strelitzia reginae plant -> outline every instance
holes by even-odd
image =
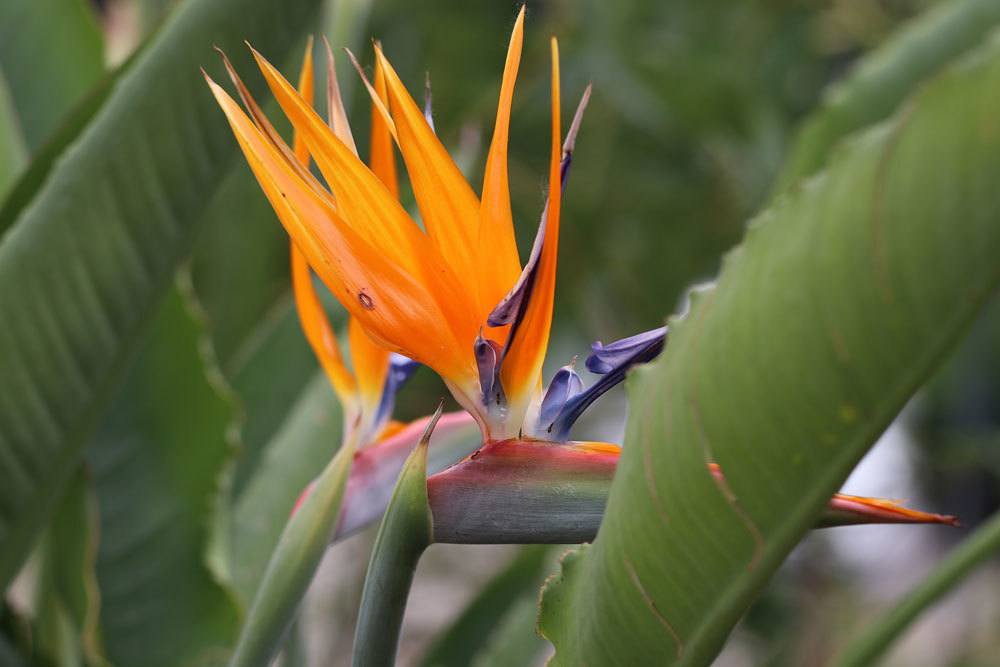
[[[469,543],[576,543],[594,539],[620,450],[617,444],[569,440],[571,430],[579,415],[604,393],[623,380],[629,368],[657,357],[667,341],[665,326],[606,345],[595,343],[585,366],[600,378],[587,389],[572,364],[559,369],[545,386],[542,373],[552,325],[562,198],[590,88],[585,91],[564,139],[561,128],[558,43],[551,38],[552,113],[547,195],[531,254],[522,267],[514,238],[506,155],[512,102],[523,40],[524,8],[516,18],[504,68],[494,131],[478,197],[434,132],[429,110],[417,106],[377,42],[371,81],[358,68],[373,103],[369,164],[361,162],[340,96],[328,45],[327,122],[313,110],[313,73],[310,44],[297,90],[257,50],[252,52],[268,85],[296,133],[290,148],[275,130],[227,61],[246,112],[214,81],[207,79],[259,184],[291,239],[295,293],[303,328],[345,409],[345,443],[337,457],[336,494],[308,493],[300,503],[328,507],[311,538],[315,544],[346,534],[379,517],[389,501],[388,489],[426,424],[423,442],[434,450],[430,427],[460,430],[475,422],[480,434],[476,446],[449,446],[425,485],[433,541]],[[424,364],[438,373],[465,412],[403,426],[389,420],[393,395],[415,364]],[[955,523],[954,517],[913,511],[891,501],[838,494],[831,500],[820,526],[862,523]],[[312,283],[311,268],[350,315],[349,336],[355,374],[347,370]],[[272,655],[281,633],[248,640],[247,635],[262,628],[252,610],[235,664],[253,664],[249,656]],[[401,152],[421,222],[416,222],[399,201],[394,145]],[[272,627],[285,627],[319,557],[313,557],[296,586],[286,587],[285,615],[272,614]],[[301,509],[288,527],[268,573],[297,565],[282,561],[281,552]],[[722,493],[728,493],[723,471],[709,464]],[[309,171],[311,158],[323,179]],[[313,488],[323,487],[324,472]]]

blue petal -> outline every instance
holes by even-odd
[[[479,334],[474,344],[474,353],[477,364],[482,395],[483,405],[488,405],[495,401],[499,403],[503,403],[503,394],[499,379],[499,361],[502,351],[499,344],[495,341],[484,338]]]
[[[393,352],[390,356],[390,363],[382,394],[374,422],[374,427],[377,431],[391,416],[394,407],[395,397],[397,393],[413,374],[420,364],[403,355]]]
[[[539,419],[541,424],[550,424],[555,420],[561,410],[570,399],[581,393],[584,389],[582,380],[575,370],[572,363],[561,368],[554,376],[550,382],[541,404]]]
[[[555,440],[563,441],[567,439],[571,428],[580,415],[595,401],[602,395],[622,381],[632,366],[653,360],[662,352],[666,341],[667,327],[663,327],[630,337],[605,346],[596,342],[593,347],[594,352],[587,360],[587,366],[593,372],[602,374],[601,378],[591,387],[567,400],[546,431]]]
[[[586,360],[586,367],[592,372],[598,374],[607,374],[639,352],[662,341],[665,337],[668,329],[664,326],[619,340],[607,345],[602,344],[599,340],[592,344],[592,353]]]

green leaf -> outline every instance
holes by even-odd
[[[101,626],[108,657],[115,665],[152,667],[219,663],[235,638],[240,614],[233,598],[213,576],[205,562],[218,479],[232,448],[226,437],[233,407],[207,375],[200,353],[202,331],[198,322],[186,309],[180,291],[172,289],[153,322],[151,332],[129,376],[86,454],[93,470],[100,514],[100,543],[97,570],[101,594]]]
[[[24,209],[33,199],[46,180],[53,166],[70,144],[76,140],[105,102],[115,82],[127,69],[137,56],[137,51],[132,57],[116,69],[102,77],[73,109],[69,111],[60,126],[32,156],[29,165],[12,184],[0,207],[0,234],[4,233],[12,227]]]
[[[303,392],[285,423],[263,453],[260,463],[261,474],[255,476],[235,504],[230,529],[230,558],[235,586],[241,597],[248,603],[252,600],[279,538],[287,523],[295,502],[307,485],[333,457],[341,444],[342,432],[341,412],[326,378],[318,373]]]
[[[556,664],[637,664],[654,657],[661,664],[707,664],[718,654],[729,632],[861,457],[958,340],[1000,282],[1000,129],[1000,41],[995,40],[928,84],[894,121],[863,135],[834,154],[827,172],[784,198],[752,222],[742,245],[726,257],[716,288],[693,293],[689,313],[672,321],[671,340],[661,360],[629,378],[631,403],[626,442],[595,544],[564,559],[562,575],[551,582],[542,601],[541,628],[557,648]],[[706,472],[706,460],[718,461],[727,478],[723,484]]]
[[[828,90],[820,107],[809,116],[807,121],[799,131],[787,161],[776,183],[775,191],[780,193],[797,181],[816,172],[824,166],[834,145],[845,136],[882,120],[895,111],[901,101],[921,82],[963,53],[981,43],[983,39],[1000,20],[1000,4],[992,0],[954,0],[940,3],[902,27],[883,45],[860,61],[859,65],[844,79]]]
[[[875,664],[920,614],[955,588],[954,587],[977,567],[995,556],[1000,550],[1000,514],[996,514],[959,545],[916,587],[882,616],[866,626],[864,633],[849,645],[835,664],[845,667],[862,667]]]
[[[84,0],[5,0],[0,7],[0,69],[8,81],[28,149],[33,153],[57,128],[65,116],[100,78],[104,70],[103,38],[90,4]]]
[[[98,618],[100,602],[96,574],[98,523],[96,501],[88,474],[82,466],[74,476],[41,541],[38,580],[35,605],[36,621],[33,639],[37,652],[54,665],[105,665],[98,632]]]
[[[399,634],[414,573],[420,557],[433,540],[433,522],[428,503],[427,480],[427,452],[429,440],[442,410],[440,405],[433,418],[429,421],[421,441],[406,460],[379,528],[368,567],[355,634],[353,662],[354,667],[391,667],[395,664],[399,641]]]
[[[318,0],[295,0],[277,3],[240,0],[186,3],[115,84],[107,101],[75,143],[55,165],[30,205],[26,206],[0,246],[0,320],[8,324],[0,332],[0,543],[0,582],[6,583],[19,566],[70,473],[121,375],[157,299],[165,291],[175,266],[190,250],[196,221],[236,150],[225,120],[197,72],[200,65],[220,70],[212,45],[217,44],[248,62],[241,41],[248,38],[265,52],[283,54],[311,22]]]
[[[537,595],[519,597],[512,608],[499,620],[497,627],[470,663],[471,667],[506,667],[512,665],[527,665],[540,664],[540,658],[549,648],[547,644],[537,633],[536,623],[538,611]]]
[[[287,237],[246,165],[239,163],[227,176],[203,215],[202,231],[193,257],[191,273],[195,298],[205,313],[212,343],[220,368],[239,399],[242,408],[239,421],[240,445],[229,495],[238,499],[254,474],[258,472],[262,454],[292,411],[304,388],[316,372],[316,360],[299,326],[290,291]],[[329,459],[330,451],[326,446],[313,474]]]
[[[518,651],[520,658],[526,653],[531,655],[539,653],[544,643],[534,632],[535,618],[537,611],[537,589],[541,582],[551,549],[543,546],[533,545],[524,547],[515,559],[485,586],[450,627],[430,647],[422,662],[425,667],[463,667],[477,660],[486,660],[488,655],[498,664],[528,664],[528,660],[509,659],[506,663],[499,663],[500,656],[494,654],[493,648]],[[524,602],[529,603],[528,632],[519,632],[523,614],[520,609]],[[509,617],[514,625],[511,635],[502,632]]]
[[[19,175],[27,162],[27,151],[13,104],[8,86],[1,70],[0,72],[0,202],[4,199],[9,188]]]
[[[357,445],[356,440],[349,440],[332,458],[317,479],[311,493],[307,496],[287,523],[264,573],[241,633],[230,667],[267,667],[277,652],[328,545],[335,529]]]

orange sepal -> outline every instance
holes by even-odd
[[[269,142],[223,89],[208,78],[210,85],[227,118],[254,174],[289,234],[306,256],[309,263],[349,312],[363,322],[367,331],[383,345],[431,367],[443,375],[461,376],[470,375],[468,355],[460,352],[448,329],[435,330],[434,324],[443,321],[434,299],[423,283],[416,280],[386,256],[384,248],[373,246],[340,217],[332,200],[315,182],[307,183],[304,179],[313,179],[308,173],[303,175],[289,164],[281,151]]]
[[[311,272],[306,257],[293,241],[290,241],[292,281],[297,312],[304,334],[332,385],[346,414],[351,414],[355,408],[356,383],[344,361],[334,332],[314,288]],[[307,45],[298,86],[302,98],[312,105],[314,94],[314,72],[312,54],[312,38]],[[293,152],[302,165],[308,169],[309,159],[308,147],[297,135],[293,142]]]
[[[541,372],[550,333],[554,302],[561,195],[561,143],[558,44],[553,37],[551,43],[552,67],[552,95],[551,146],[548,201],[544,221],[545,226],[544,239],[536,275],[523,316],[512,336],[501,370],[501,380],[513,412],[524,414],[532,394],[537,392],[541,381]],[[513,419],[512,423],[520,423],[520,419]]]
[[[369,161],[371,169],[385,185],[391,194],[398,199],[399,195],[397,169],[392,137],[389,127],[378,107],[373,103],[371,118],[370,152]],[[388,101],[384,72],[380,61],[376,60],[374,75],[374,88],[379,98],[385,105]]]
[[[478,276],[481,303],[488,309],[494,308],[517,281],[521,269],[514,231],[510,200],[507,156],[511,108],[523,42],[524,6],[518,14],[511,37],[505,63],[493,136],[486,162],[481,198],[477,254],[481,266],[489,268]],[[491,336],[488,330],[484,335],[504,344],[506,333]],[[481,316],[486,320],[488,311]]]
[[[448,264],[459,279],[471,284],[479,280],[482,272],[490,270],[491,266],[479,266],[476,260],[476,246],[479,210],[479,201],[455,163],[429,126],[423,113],[409,94],[389,62],[376,44],[376,59],[381,66],[399,145],[424,225],[439,254]],[[482,307],[474,303],[475,308],[467,314],[474,322],[468,342],[470,349],[478,328]],[[478,301],[476,290],[465,289],[465,292]]]

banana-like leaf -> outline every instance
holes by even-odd
[[[91,667],[106,666],[98,631],[100,597],[96,576],[98,525],[96,502],[90,478],[82,465],[74,476],[41,541],[35,608],[34,652],[55,665],[68,666],[85,664]]]
[[[20,174],[27,162],[27,150],[8,86],[1,70],[0,73],[0,201],[2,201],[11,185]]]
[[[782,192],[797,181],[816,172],[825,164],[834,145],[847,135],[882,120],[892,113],[915,86],[961,54],[981,43],[983,39],[1000,21],[1000,4],[992,0],[954,0],[941,3],[902,26],[886,43],[860,61],[858,66],[844,79],[825,92],[823,103],[810,116],[798,133],[785,165],[776,183],[776,192]]]
[[[179,289],[173,289],[162,306],[136,362],[86,455],[93,471],[100,516],[100,540],[96,573],[102,596],[100,613],[103,641],[111,663],[122,666],[167,667],[221,662],[236,636],[240,613],[233,597],[214,577],[206,562],[218,478],[232,450],[226,437],[233,407],[210,379],[200,354],[203,335],[199,321],[187,309]]]
[[[142,47],[115,70],[102,77],[64,117],[58,128],[35,153],[30,156],[30,162],[8,189],[0,207],[0,235],[6,233],[15,223],[25,207],[32,202],[39,190],[44,184],[56,161],[61,157],[68,146],[76,140],[105,102],[114,84],[137,57]]]
[[[507,667],[511,665],[543,665],[541,658],[552,650],[538,634],[536,626],[538,609],[537,595],[519,597],[513,606],[498,622],[496,629],[488,638],[470,663],[470,667]]]
[[[259,463],[260,474],[254,476],[234,506],[229,537],[229,555],[235,587],[246,605],[252,600],[278,540],[290,517],[297,498],[308,484],[336,453],[342,438],[341,411],[326,378],[317,374],[297,401],[294,409],[262,455]]]
[[[91,4],[83,0],[5,0],[0,6],[0,70],[9,83],[18,117],[28,149],[32,152],[38,149],[60,125],[66,113],[76,105],[100,78],[104,70],[103,37]]]
[[[240,423],[234,425],[240,435],[240,447],[232,475],[232,487],[227,493],[236,499],[242,494],[253,475],[268,473],[258,467],[264,452],[291,412],[317,367],[314,356],[303,335],[291,301],[287,238],[246,165],[238,163],[221,185],[205,213],[191,268],[194,295],[205,315],[219,368],[241,403]],[[314,475],[329,458],[323,455],[314,471]]]
[[[236,149],[197,69],[201,65],[218,70],[213,43],[239,54],[241,41],[248,38],[269,52],[286,53],[312,19],[319,0],[292,0],[280,3],[245,0],[220,0],[216,2],[190,1],[180,8],[118,81],[100,111],[58,163],[0,244],[0,355],[0,543],[0,582],[6,584],[19,565],[72,470],[122,372],[158,296],[164,293],[177,262],[190,250],[195,223]]]
[[[962,335],[1000,281],[1000,93],[1000,41],[994,39],[924,87],[894,120],[869,132],[835,152],[824,175],[805,183],[751,222],[744,243],[726,257],[716,288],[692,294],[690,312],[672,322],[671,340],[661,360],[630,377],[631,412],[623,452],[599,535],[592,545],[571,553],[545,591],[540,619],[542,631],[557,647],[556,664],[708,664],[718,654],[729,632],[856,463]],[[706,472],[706,461],[716,461],[727,474],[723,481]]]

